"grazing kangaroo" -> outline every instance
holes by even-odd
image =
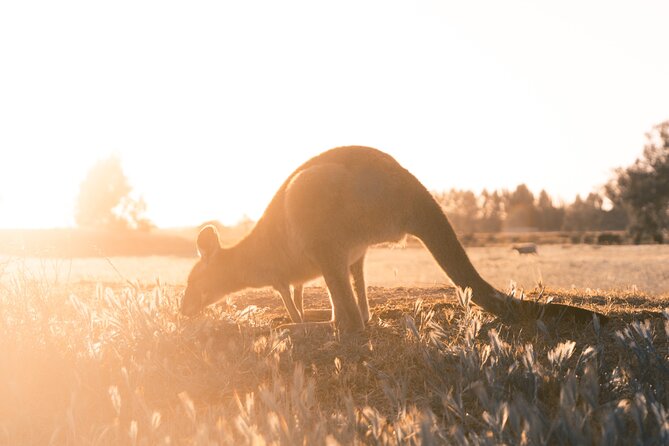
[[[518,316],[519,312],[530,309],[534,318],[539,312],[572,315],[575,319],[590,320],[593,312],[564,305],[541,305],[533,302],[513,300],[494,288],[480,276],[472,264],[440,206],[426,188],[391,156],[375,149],[355,146],[335,148],[310,159],[294,171],[281,186],[250,233],[235,246],[225,248],[220,245],[216,229],[212,226],[204,227],[196,240],[201,257],[190,273],[180,311],[186,315],[192,315],[225,295],[245,288],[271,286],[279,293],[294,325],[319,325],[333,323],[345,332],[362,331],[370,316],[363,271],[366,250],[372,245],[383,242],[398,241],[408,233],[420,239],[455,285],[472,288],[472,300],[486,310],[500,316]],[[302,305],[302,286],[306,281],[323,276],[329,292],[332,310],[328,311],[329,321],[312,321],[323,317],[321,312],[304,312]]]

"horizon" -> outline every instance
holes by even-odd
[[[238,4],[211,2],[188,6],[120,1],[111,6],[74,2],[0,4],[0,56],[8,69],[0,70],[0,228],[74,228],[74,204],[82,181],[95,162],[117,153],[134,193],[147,201],[147,217],[160,228],[191,227],[213,219],[230,226],[246,216],[256,221],[283,180],[303,162],[325,150],[341,145],[368,145],[390,153],[432,191],[513,189],[523,182],[536,196],[543,188],[555,199],[571,203],[578,193],[583,198],[610,179],[614,168],[630,165],[643,151],[644,133],[669,117],[668,58],[661,58],[669,33],[662,20],[669,14],[669,5],[660,1],[625,4],[564,2],[548,5],[484,1],[465,4],[426,2],[343,2],[327,7],[304,2]]]
[[[149,219],[154,226],[151,230],[178,231],[195,229],[205,224],[210,224],[215,222],[229,229],[237,229],[250,224],[255,224],[259,218],[253,218],[246,214],[242,214],[240,218],[234,221],[223,221],[215,218],[189,224],[170,226],[157,225],[155,222]],[[43,231],[58,230],[75,230],[108,231],[106,230],[118,231],[118,229],[109,228],[94,226],[82,226],[72,223],[71,225],[43,227],[45,226],[26,226],[20,227],[0,226],[0,231],[20,231],[25,230],[29,231],[34,230]],[[523,182],[514,187],[507,189],[498,189],[469,190],[454,188],[446,190],[431,190],[431,194],[437,194],[448,193],[452,190],[472,192],[479,198],[484,190],[490,193],[499,193],[506,192],[513,193],[517,187],[524,185]],[[546,191],[553,204],[557,208],[566,208],[573,204],[576,197],[580,197],[584,202],[590,193],[598,193],[595,189],[585,194],[578,194],[571,200],[567,201],[560,197],[553,196],[550,191]],[[533,196],[536,204],[541,191],[534,191],[529,189]],[[602,197],[605,201],[604,210],[608,210],[608,198]]]

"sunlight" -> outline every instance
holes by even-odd
[[[600,3],[596,6],[535,6],[518,15],[510,4],[485,3],[489,14],[481,15],[479,6],[441,3],[343,2],[329,8],[301,1],[253,5],[214,2],[188,8],[174,4],[121,2],[111,7],[70,2],[57,7],[45,1],[40,13],[20,3],[0,4],[0,41],[17,43],[0,47],[0,55],[11,69],[0,72],[0,119],[4,124],[0,137],[0,227],[71,226],[78,186],[94,162],[117,152],[135,193],[147,200],[147,216],[161,226],[194,225],[213,218],[232,224],[246,215],[257,219],[281,182],[301,163],[324,150],[340,145],[369,145],[391,153],[433,190],[514,187],[523,181],[536,193],[542,188],[565,200],[590,191],[609,179],[611,168],[632,162],[643,143],[643,133],[666,117],[668,62],[658,57],[666,31],[659,19],[667,14]],[[621,37],[617,23],[632,31]],[[579,15],[564,12],[579,7]],[[604,11],[612,20],[599,20]]]
[[[84,152],[75,156],[66,156],[47,151],[36,153],[18,151],[11,153],[5,152],[0,157],[0,163],[11,168],[4,167],[0,175],[0,227],[11,228],[33,228],[59,226],[71,226],[74,222],[74,205],[79,186],[89,166],[86,162],[88,154]]]
[[[0,3],[0,445],[177,444],[669,444],[669,274],[669,203],[666,172],[669,167],[668,2],[479,0],[474,2],[377,0],[142,1],[32,0]]]

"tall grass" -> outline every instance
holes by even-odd
[[[305,334],[275,331],[271,312],[266,308],[218,305],[194,320],[178,316],[178,290],[157,282],[149,288],[58,285],[18,272],[0,284],[0,444],[458,444],[669,444],[669,359],[669,312],[627,317],[628,308],[607,308],[616,319],[608,327],[540,324],[505,325],[472,307],[469,293],[422,289],[425,299],[415,299],[408,290],[374,289],[375,299],[390,294],[397,298],[375,306],[375,318],[363,337],[350,337],[321,330]]]

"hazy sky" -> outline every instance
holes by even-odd
[[[75,196],[88,168],[97,160],[116,152],[137,194],[143,195],[149,207],[148,216],[161,226],[194,225],[215,218],[231,224],[245,214],[257,218],[283,179],[305,159],[334,146],[357,144],[374,146],[392,154],[431,189],[466,188],[512,188],[523,181],[537,193],[541,188],[566,199],[589,192],[606,181],[613,167],[630,164],[642,151],[644,132],[669,117],[668,1],[562,1],[302,1],[133,1],[91,2],[4,0],[0,4],[0,227],[48,227],[72,225]]]

